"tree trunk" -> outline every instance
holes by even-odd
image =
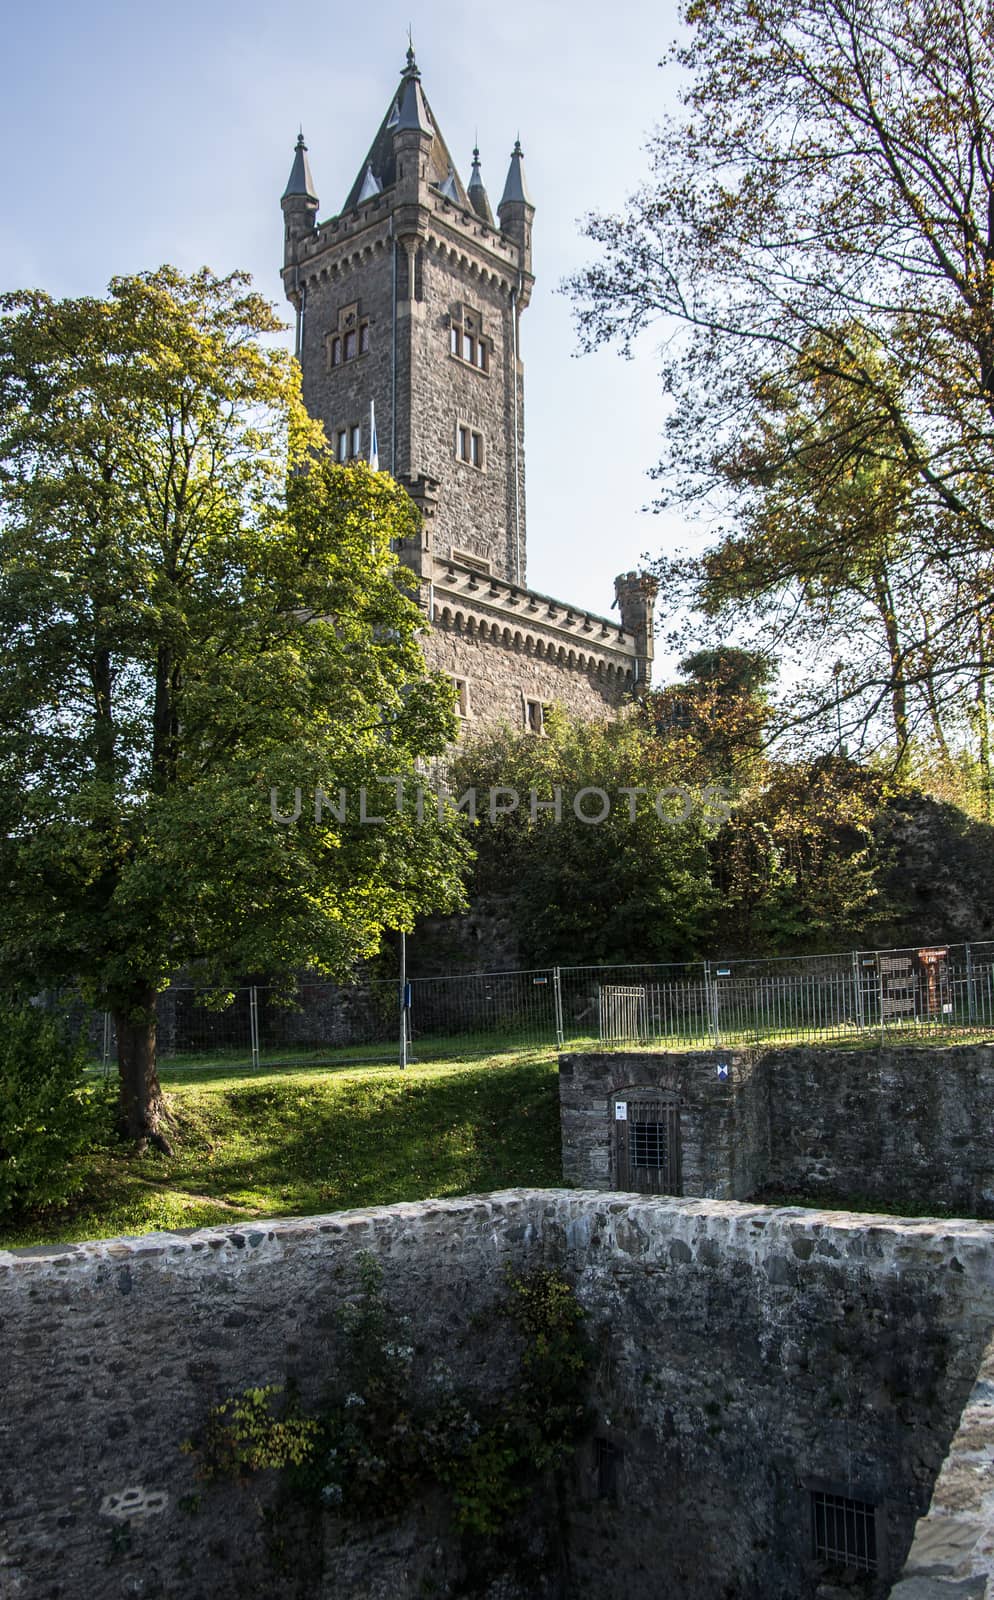
[[[879,574],[874,574],[873,580],[877,607],[884,625],[890,669],[891,714],[896,744],[895,776],[902,780],[908,777],[910,769],[910,754],[907,700],[907,687],[905,677],[903,656],[896,613],[888,581]]]
[[[165,1105],[157,1074],[156,1061],[156,993],[150,985],[135,990],[113,1009],[116,1031],[119,1074],[119,1099],[118,1118],[121,1135],[142,1150],[150,1144],[170,1156],[173,1152],[162,1130],[166,1116]]]
[[[979,769],[981,814],[984,821],[990,823],[992,818],[991,751],[991,741],[988,699],[988,682],[990,667],[983,616],[978,608],[977,617],[977,651],[978,669],[975,687],[975,703],[979,745]]]

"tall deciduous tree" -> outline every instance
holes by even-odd
[[[831,566],[856,578],[883,632],[888,708],[899,745],[908,739],[907,684],[914,679],[935,699],[953,691],[974,702],[971,715],[986,750],[991,603],[989,575],[994,529],[994,28],[990,10],[958,0],[691,0],[684,13],[692,34],[673,54],[688,74],[684,117],[666,122],[651,146],[654,178],[620,216],[592,218],[588,232],[603,247],[601,260],[573,281],[582,336],[589,347],[616,338],[624,347],[656,321],[673,333],[662,352],[664,382],[675,399],[662,475],[672,495],[720,493],[736,513],[758,481],[733,469],[744,436],[756,437],[771,418],[771,399],[804,383],[831,393],[835,420],[844,419],[850,510],[860,497],[878,516],[852,559],[838,541],[814,576],[806,547],[791,575],[812,584],[832,581]],[[910,524],[927,531],[910,595],[900,616],[891,588],[893,544]],[[822,433],[823,460],[808,451],[806,489],[810,512],[843,458]],[[918,618],[913,597],[935,592],[939,601]],[[893,494],[899,525],[879,527]]]
[[[242,275],[184,277],[169,268],[111,282],[109,298],[56,302],[35,291],[0,300],[0,983],[12,986],[74,980],[116,1019],[123,1131],[136,1140],[166,1143],[155,1057],[155,995],[182,964],[222,987],[246,969],[285,973],[305,964],[339,974],[376,947],[384,927],[409,927],[418,911],[458,903],[464,850],[452,821],[418,820],[412,796],[378,779],[414,779],[418,758],[441,752],[454,730],[449,686],[427,675],[417,642],[420,614],[404,592],[389,539],[411,535],[417,514],[405,493],[384,475],[332,465],[302,407],[296,366],[264,340],[281,325]],[[384,819],[364,826],[357,813],[364,785],[366,815]],[[316,789],[330,799],[314,822]]]

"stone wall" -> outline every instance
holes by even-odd
[[[618,1127],[614,1107],[634,1090],[654,1089],[679,1095],[682,1194],[720,1199],[744,1198],[765,1181],[768,1172],[769,1100],[761,1063],[753,1052],[614,1052],[566,1054],[560,1057],[559,1078],[564,1178],[579,1187],[603,1190],[619,1187],[617,1164]]]
[[[510,1196],[344,1213],[337,1216],[0,1254],[0,1326],[3,1330],[5,1394],[0,1420],[0,1597],[34,1600],[101,1600],[131,1595],[188,1600],[273,1600],[276,1595],[320,1597],[324,1592],[312,1531],[288,1524],[301,1583],[280,1580],[266,1557],[274,1484],[211,1487],[195,1515],[194,1498],[202,1488],[179,1445],[203,1424],[210,1404],[253,1385],[294,1382],[306,1402],[315,1402],[333,1375],[340,1346],[339,1311],[357,1289],[357,1254],[369,1250],[383,1263],[397,1318],[409,1315],[420,1368],[443,1355],[461,1381],[492,1391],[506,1381],[510,1349],[487,1347],[479,1332],[504,1290],[502,1269],[534,1259],[540,1231],[529,1196]],[[396,1581],[393,1595],[415,1594],[424,1572],[403,1536],[389,1561],[380,1549],[389,1531],[377,1528],[366,1553],[353,1542],[331,1557],[328,1594],[380,1594],[370,1583]],[[350,1588],[333,1588],[338,1569],[351,1573]]]
[[[990,1136],[994,1096],[994,1045],[978,1044],[935,1049],[914,1047],[862,1051],[781,1049],[769,1052],[765,1061],[771,1108],[771,1141],[767,1182],[778,1189],[814,1197],[858,1196],[881,1209],[943,1207],[960,1214],[994,1218],[994,1139]]]
[[[277,1511],[284,1570],[269,1565],[273,1484],[200,1488],[179,1444],[202,1424],[210,1404],[249,1385],[294,1380],[312,1402],[336,1368],[341,1307],[355,1293],[358,1252],[370,1250],[385,1268],[385,1288],[425,1374],[438,1354],[482,1394],[500,1395],[513,1351],[491,1334],[505,1266],[554,1265],[572,1280],[588,1315],[594,1355],[590,1441],[559,1488],[558,1511],[533,1505],[525,1530],[542,1580],[523,1582],[497,1570],[476,1592],[493,1600],[659,1600],[815,1600],[842,1593],[882,1596],[899,1568],[971,1386],[994,1319],[994,1229],[981,1224],[917,1222],[653,1197],[517,1191],[502,1194],[175,1235],[0,1253],[5,1395],[0,1421],[0,1595],[25,1600],[143,1596],[146,1600],[367,1599],[454,1595],[465,1575],[445,1517],[429,1496],[416,1515],[347,1532],[330,1516],[319,1531],[298,1524],[292,1504]],[[809,1494],[819,1487],[874,1502],[879,1533],[877,1578],[852,1585],[813,1559]]]
[[[437,555],[447,557],[454,548],[491,562],[494,574],[513,582],[525,582],[525,509],[523,379],[520,360],[515,373],[510,292],[496,276],[480,271],[479,259],[439,229],[423,249],[423,299],[408,302],[410,349],[410,472],[425,472],[441,485],[434,533]],[[450,316],[470,307],[489,345],[488,371],[480,371],[450,353]],[[485,455],[480,468],[457,458],[456,429],[459,422],[482,433]],[[513,388],[518,387],[520,571],[515,549]]]
[[[617,1182],[613,1155],[616,1133],[610,1105],[630,1086],[656,1086],[679,1093],[684,1194],[738,1199],[762,1193],[844,1204],[857,1198],[869,1208],[930,1211],[935,1208],[978,1217],[994,1217],[994,1143],[990,1136],[994,1088],[994,1045],[980,1044],[931,1049],[920,1046],[853,1050],[804,1047],[722,1051],[580,1053],[561,1056],[560,1087],[564,1177],[579,1187],[600,1188]]]
[[[525,726],[525,701],[530,698],[560,707],[572,717],[584,719],[609,719],[632,698],[630,688],[616,672],[608,676],[597,671],[592,663],[589,669],[563,662],[551,654],[541,656],[519,644],[503,642],[496,630],[486,636],[437,623],[421,644],[428,666],[467,681],[469,688],[469,714],[462,726],[462,735],[470,735],[478,729],[503,723],[518,732]]]
[[[595,1210],[578,1198],[563,1218],[565,1260],[596,1328],[604,1331],[596,1393],[597,1437],[614,1446],[614,1496],[600,1496],[591,1458],[571,1500],[567,1532],[572,1594],[599,1600],[666,1595],[679,1600],[842,1600],[842,1595],[884,1596],[903,1562],[916,1519],[928,1506],[930,1491],[989,1335],[993,1230],[982,1224],[901,1223],[890,1219],[716,1203],[601,1197]],[[843,1573],[814,1558],[811,1495],[818,1490],[875,1506],[877,1578]]]
[[[928,1513],[917,1525],[901,1581],[892,1589],[891,1600],[989,1600],[994,1593],[994,1530],[991,1508],[994,1503],[994,1342],[987,1347],[951,1447],[936,1482]]]

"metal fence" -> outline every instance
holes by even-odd
[[[371,979],[346,987],[320,980],[302,979],[291,1003],[269,985],[244,986],[220,1006],[193,986],[175,985],[158,997],[159,1060],[172,1065],[249,1067],[395,1060],[402,1018],[414,1061],[491,1054],[518,1048],[612,1048],[635,1042],[684,1048],[783,1042],[994,1036],[994,940],[972,944],[721,962],[548,968],[413,979],[402,992],[392,979]],[[93,1058],[109,1067],[117,1054],[112,1019],[62,995],[49,1002],[70,1014],[88,1039]]]

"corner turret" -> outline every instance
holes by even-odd
[[[434,131],[423,93],[413,47],[407,50],[407,65],[401,76],[401,83],[396,102],[396,120],[392,115],[387,125],[392,133],[392,139],[398,202],[418,205],[422,197],[422,186],[431,180],[430,158],[434,139]]]
[[[658,583],[652,575],[632,571],[615,577],[616,604],[620,611],[623,630],[633,636],[635,647],[635,670],[633,690],[639,699],[649,690],[654,652],[653,622]]]
[[[469,199],[474,211],[491,227],[495,227],[495,221],[490,205],[486,189],[482,180],[478,147],[474,147],[473,152],[472,170],[467,192]]]
[[[530,276],[532,263],[531,240],[535,209],[528,192],[524,173],[523,156],[520,139],[516,139],[502,197],[498,207],[501,231],[517,243],[520,253],[522,274]]]
[[[302,131],[298,135],[290,176],[281,200],[281,205],[285,219],[286,261],[291,259],[291,245],[314,232],[319,201],[316,194],[308,160],[307,148]]]

